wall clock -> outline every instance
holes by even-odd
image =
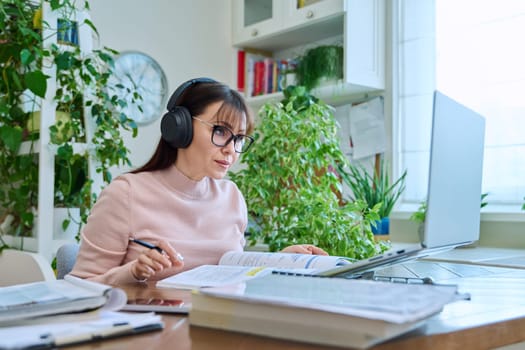
[[[127,101],[127,106],[123,107],[121,111],[138,124],[148,124],[161,117],[162,111],[166,108],[165,104],[168,96],[168,85],[166,76],[162,68],[153,58],[146,54],[136,51],[128,51],[120,54],[116,59],[114,73],[112,77],[111,85],[121,84],[123,86],[114,92],[122,99]],[[132,92],[136,90],[143,98],[138,104],[142,107],[142,111],[132,101]]]

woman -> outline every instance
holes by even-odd
[[[72,275],[108,284],[118,284],[149,280],[158,280],[203,264],[217,264],[222,254],[231,250],[241,251],[245,245],[244,234],[247,224],[247,207],[244,199],[234,182],[223,179],[230,167],[237,161],[239,154],[248,150],[254,141],[249,135],[254,127],[253,118],[241,95],[227,86],[208,78],[198,78],[186,82],[177,89],[168,102],[168,110],[161,122],[162,137],[151,159],[141,168],[115,178],[101,193],[82,232],[82,243]],[[326,255],[323,250],[311,245],[292,245],[282,251]],[[130,240],[136,239],[156,245],[161,249],[148,249]]]

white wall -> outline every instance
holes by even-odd
[[[231,85],[235,82],[234,75],[235,52],[231,44],[231,0],[90,0],[92,20],[100,34],[100,41],[95,43],[95,47],[107,46],[120,51],[135,50],[143,52],[154,58],[164,70],[168,78],[169,89],[171,94],[183,81],[200,76],[208,76]],[[149,125],[139,127],[139,133],[136,138],[126,135],[125,143],[131,151],[131,160],[134,167],[139,166],[149,159],[156,146],[160,136],[160,119]],[[129,169],[114,169],[114,175]]]

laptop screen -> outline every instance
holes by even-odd
[[[434,92],[430,156],[430,163],[424,236],[420,246],[400,249],[393,249],[368,259],[361,260],[354,263],[318,272],[317,275],[353,278],[364,272],[412,260],[451,249],[455,247],[471,243],[479,239],[482,170],[485,122],[483,117],[439,92]]]
[[[479,239],[482,174],[485,122],[484,118],[480,115],[441,93],[436,91],[434,95],[430,156],[429,180],[428,184],[427,207],[424,235],[422,246],[429,248],[453,245],[461,245],[470,243]]]

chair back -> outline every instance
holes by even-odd
[[[65,275],[71,272],[76,261],[77,256],[79,249],[79,244],[75,243],[66,243],[60,247],[57,251],[56,255],[57,269],[57,279],[63,279]]]
[[[36,282],[40,281],[55,280],[56,278],[50,262],[48,261],[42,256],[38,254],[14,249],[4,249],[0,254],[0,287],[18,284]]]

